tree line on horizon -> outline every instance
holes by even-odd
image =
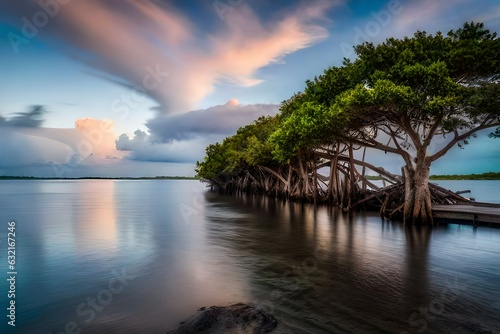
[[[419,30],[413,36],[400,39],[390,38],[378,45],[366,42],[355,47],[356,60],[345,59],[340,67],[329,67],[320,75],[306,82],[304,90],[295,94],[280,104],[280,113],[275,116],[261,117],[221,142],[209,145],[204,160],[196,163],[196,174],[215,191],[226,193],[243,192],[260,192],[268,195],[313,202],[325,202],[350,210],[371,203],[379,204],[382,217],[392,218],[397,217],[416,223],[432,223],[432,203],[454,203],[467,200],[428,182],[431,164],[444,156],[454,146],[464,147],[479,130],[497,127],[489,137],[500,138],[500,40],[481,23],[467,22],[460,28],[444,34],[438,32],[433,35]],[[364,158],[367,150],[396,155],[403,161],[400,176],[389,173],[382,167],[373,165]],[[367,171],[379,175],[384,183],[381,188],[366,178]]]
[[[467,174],[463,174],[443,175],[432,175],[430,176],[430,180],[500,180],[500,172],[485,172],[487,173],[483,173],[477,174],[478,173]]]

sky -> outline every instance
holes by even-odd
[[[194,162],[203,159],[206,145],[223,139],[260,116],[277,114],[281,102],[304,88],[306,80],[320,74],[329,66],[340,66],[344,57],[354,59],[353,46],[366,41],[379,43],[390,37],[412,36],[417,29],[432,33],[459,28],[466,21],[484,22],[488,29],[500,32],[500,3],[496,0],[360,0],[265,1],[261,0],[149,1],[101,0],[2,0],[0,8],[0,175],[35,176],[49,177],[194,175]],[[500,170],[500,144],[483,131],[463,149],[456,148],[432,166],[431,174],[477,173]],[[372,152],[371,159],[396,172],[400,170],[401,160]]]

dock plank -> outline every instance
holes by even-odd
[[[433,205],[433,214],[435,218],[454,220],[466,220],[475,223],[481,223],[494,224],[500,228],[500,205],[487,203],[471,203],[469,204],[439,205]]]

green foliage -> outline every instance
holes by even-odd
[[[306,149],[328,144],[340,140],[340,134],[345,130],[347,117],[341,114],[335,103],[338,96],[347,90],[356,87],[360,79],[361,72],[359,67],[348,60],[344,60],[344,67],[332,67],[324,71],[322,75],[306,82],[306,87],[303,93],[296,94],[282,103],[280,110],[281,114],[279,127],[269,140],[273,150],[274,157],[281,162],[289,162],[296,157],[300,149]]]
[[[485,173],[479,174],[455,175],[431,175],[430,178],[432,180],[500,180],[500,172],[489,172]]]
[[[316,144],[326,143],[331,140],[331,131],[328,120],[328,110],[323,105],[312,102],[305,102],[296,109],[290,116],[280,123],[279,128],[269,137],[269,142],[273,150],[272,152],[277,160],[282,162],[286,162],[296,155],[299,149],[307,147]]]
[[[484,27],[484,23],[465,22],[464,27],[448,33],[452,46],[449,51],[447,65],[453,78],[459,79],[463,77],[469,78],[486,77],[490,76],[492,72],[497,74],[500,73],[500,48],[496,33],[492,33]]]
[[[206,149],[206,158],[202,161],[197,161],[195,170],[198,177],[208,180],[212,180],[224,175],[228,175],[237,174],[243,171],[258,165],[272,165],[274,162],[272,154],[272,149],[268,141],[268,137],[277,129],[278,120],[277,116],[269,117],[261,117],[253,123],[239,129],[236,134],[223,140],[223,142],[209,145]]]
[[[433,35],[418,31],[412,38],[396,39],[390,38],[386,42],[376,46],[370,43],[365,43],[356,47],[358,58],[355,63],[363,72],[360,82],[353,88],[349,89],[338,95],[336,102],[342,111],[349,114],[351,132],[362,132],[366,126],[378,129],[393,129],[400,137],[415,133],[411,138],[414,147],[424,147],[423,138],[431,138],[436,133],[444,134],[451,132],[472,130],[485,124],[495,124],[500,114],[500,89],[498,83],[500,72],[500,41],[481,24],[466,23],[463,28],[449,32],[447,38],[440,33]]]
[[[314,101],[319,104],[329,107],[335,103],[337,96],[347,90],[354,88],[358,84],[362,82],[362,73],[361,68],[358,63],[352,63],[345,58],[343,67],[332,67],[325,70],[323,74],[313,80],[307,80],[304,92],[304,99],[310,101]]]

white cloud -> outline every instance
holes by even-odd
[[[269,104],[239,105],[236,99],[232,99],[225,104],[181,114],[165,115],[160,115],[147,123],[150,134],[140,130],[136,130],[132,139],[124,133],[116,139],[116,149],[129,152],[127,158],[136,160],[180,162],[201,160],[204,156],[205,148],[208,144],[221,140],[225,137],[234,134],[238,128],[249,124],[261,116],[274,115],[278,113],[279,105]]]
[[[188,140],[173,140],[168,143],[158,143],[152,142],[150,137],[144,133],[138,133],[139,130],[135,132],[135,137],[131,138],[123,134],[117,139],[116,144],[117,149],[130,152],[125,158],[132,160],[148,161],[167,162],[193,162],[202,158],[204,154],[204,149],[207,144],[207,138],[199,138]]]
[[[104,164],[109,157],[123,157],[124,153],[115,149],[114,139],[116,135],[113,131],[113,122],[108,120],[98,120],[88,118],[76,120],[74,129],[60,129],[37,127],[12,126],[11,121],[6,121],[0,126],[2,138],[2,145],[0,145],[0,167],[9,168],[19,166],[26,166],[35,164],[40,165],[60,166],[59,169],[73,168],[77,165],[91,163],[95,165]]]

